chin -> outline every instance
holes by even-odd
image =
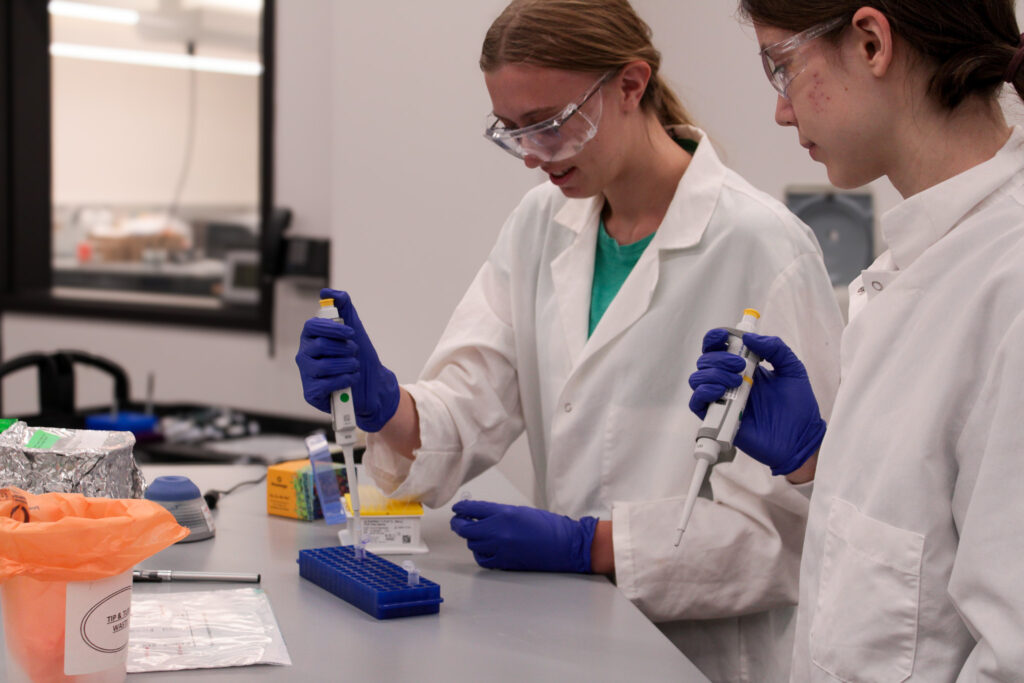
[[[559,188],[564,195],[569,198],[580,199],[585,199],[596,195],[599,193],[583,188],[571,186],[569,187],[565,187]]]
[[[854,174],[838,169],[826,164],[827,175],[831,184],[838,189],[847,190],[855,189],[863,186],[873,181],[875,177],[862,176],[858,174]]]

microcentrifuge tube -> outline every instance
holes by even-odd
[[[407,585],[412,587],[418,586],[420,582],[420,574],[413,561],[409,560],[405,560],[402,565],[403,567],[408,573]]]
[[[364,534],[360,539],[359,543],[354,546],[354,550],[355,558],[359,560],[365,560],[366,547],[370,541],[370,537],[368,534]]]
[[[467,490],[463,490],[459,496],[460,500],[460,501],[471,500],[472,498],[472,494]]]

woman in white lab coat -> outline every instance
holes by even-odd
[[[736,444],[781,472],[818,451],[801,575],[793,674],[796,681],[1024,681],[1024,532],[1024,389],[1024,130],[1008,126],[996,97],[1005,81],[1024,97],[1024,45],[1011,0],[929,0],[875,1],[742,0],[742,11],[754,22],[767,74],[779,93],[775,120],[793,128],[813,158],[825,164],[833,184],[854,188],[885,174],[905,199],[880,219],[888,249],[851,286],[850,322],[842,338],[841,385],[824,438],[803,426],[820,422],[808,385],[788,371],[798,365],[781,340],[750,337],[747,345],[773,360],[773,372],[758,372]],[[693,381],[696,411],[737,381],[736,359],[720,352],[720,333],[711,332]],[[789,479],[802,482],[810,470],[806,465]]]
[[[811,231],[780,205],[723,166],[703,132],[693,126],[658,72],[660,56],[650,43],[650,31],[625,0],[517,0],[494,22],[484,42],[481,64],[495,115],[486,135],[502,148],[547,173],[550,180],[530,191],[508,219],[492,252],[460,302],[418,382],[401,386],[380,362],[347,294],[329,289],[347,326],[315,319],[305,324],[298,360],[308,401],[324,410],[331,390],[352,384],[359,425],[370,433],[364,465],[385,492],[440,507],[468,480],[497,463],[525,429],[536,475],[537,509],[466,500],[456,504],[452,528],[466,538],[481,566],[509,569],[614,573],[619,586],[711,678],[718,681],[779,681],[787,677],[792,608],[807,499],[741,453],[711,476],[712,499],[700,499],[682,544],[675,547],[676,529],[693,466],[692,450],[699,421],[687,411],[689,370],[708,326],[736,323],[748,306],[762,311],[762,329],[795,339],[826,412],[836,385],[841,315]]]

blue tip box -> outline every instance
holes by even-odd
[[[442,600],[439,585],[421,577],[418,586],[408,586],[408,572],[394,563],[367,551],[363,560],[356,559],[354,547],[348,546],[338,546],[312,549],[300,550],[298,560],[300,576],[316,584],[379,619],[437,613]]]

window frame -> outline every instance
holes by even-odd
[[[261,331],[272,336],[274,284],[282,236],[270,229],[273,206],[273,83],[275,59],[274,21],[276,0],[264,0],[260,35],[263,71],[259,78],[259,202],[260,300],[257,307],[207,309],[151,303],[106,302],[101,300],[60,298],[52,295],[52,147],[50,57],[50,21],[45,0],[6,0],[0,3],[0,39],[8,48],[0,50],[0,314],[14,312]]]

